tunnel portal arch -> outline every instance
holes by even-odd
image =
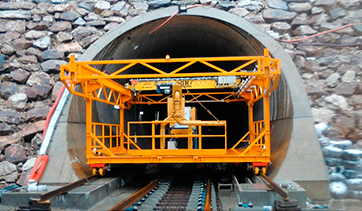
[[[292,180],[297,182],[305,188],[309,197],[316,200],[324,200],[329,197],[327,172],[316,134],[314,130],[313,121],[308,99],[300,76],[293,62],[281,46],[272,38],[267,35],[254,25],[243,19],[232,14],[212,8],[198,7],[176,16],[165,25],[150,36],[148,33],[177,11],[177,7],[169,7],[144,14],[133,18],[123,23],[103,36],[94,43],[80,56],[79,61],[145,58],[162,58],[167,54],[173,57],[218,56],[235,56],[262,55],[264,48],[268,48],[272,57],[281,59],[282,76],[277,89],[272,96],[271,108],[272,162],[269,173],[270,177],[276,180]],[[82,155],[83,135],[78,132],[84,129],[85,116],[84,112],[84,105],[82,98],[71,96],[67,114],[68,118],[67,132],[68,146],[71,156]],[[110,118],[114,115],[106,105],[103,107],[97,104],[97,115],[100,120]],[[69,140],[74,140],[70,144]]]

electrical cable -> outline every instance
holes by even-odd
[[[350,47],[361,46],[362,44],[362,43],[350,44],[343,44],[325,43],[304,43],[299,41],[302,41],[307,40],[318,36],[334,32],[350,27],[357,25],[361,25],[361,23],[356,23],[352,24],[349,24],[344,26],[318,33],[302,38],[290,40],[274,39],[279,42],[294,44],[297,45],[316,46],[320,46],[339,47]]]
[[[123,191],[125,192],[121,192],[118,194],[114,195],[110,194],[108,188],[109,184],[104,185],[106,186],[106,192],[109,197],[117,197],[127,192]]]
[[[159,29],[163,26],[174,17],[181,12],[179,10],[177,11],[168,18],[162,23],[151,31],[149,32],[149,36],[150,35]],[[198,7],[202,7],[204,5],[197,4],[196,5],[188,6],[187,5],[187,9],[190,9]]]
[[[48,126],[48,125],[53,114],[60,100],[65,89],[65,88],[64,84],[61,88],[59,93],[56,99],[47,115],[46,120],[44,127],[42,138],[43,139],[44,139]]]
[[[275,39],[275,40],[280,42],[287,43],[295,45],[313,46],[320,46],[337,47],[352,47],[361,46],[362,44],[362,43],[348,44],[343,44],[327,43],[311,43],[295,42],[289,42],[285,40]]]
[[[325,34],[341,30],[352,26],[361,24],[362,23],[358,23],[354,24],[350,24],[334,29],[329,30],[322,32],[302,38],[291,40],[284,40],[282,41],[289,42],[297,42],[302,41],[315,37]]]

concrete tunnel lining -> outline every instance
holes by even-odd
[[[243,19],[226,12],[211,8],[200,7],[188,10],[186,14],[180,14],[152,35],[147,34],[176,11],[178,7],[170,7],[134,17],[113,30],[104,35],[87,49],[79,59],[83,61],[96,60],[146,58],[162,58],[167,54],[175,57],[211,56],[262,55],[263,48],[268,48],[273,58],[281,58],[282,76],[278,88],[273,95],[271,104],[272,162],[269,175],[275,179],[292,180],[304,185],[310,198],[320,200],[329,198],[327,173],[317,138],[314,130],[312,117],[307,96],[300,76],[293,62],[277,42],[252,24]],[[58,124],[64,124],[63,130],[67,133],[68,146],[71,159],[76,155],[80,158],[83,165],[79,165],[75,168],[87,169],[84,164],[86,162],[84,150],[85,135],[78,131],[85,131],[84,103],[82,98],[71,96],[66,109],[63,111],[63,115],[69,119]],[[175,39],[182,43],[191,38],[192,44],[188,51],[185,45],[175,44]],[[179,30],[180,26],[188,30],[188,35],[184,36]],[[194,50],[196,44],[199,49],[201,45],[206,45],[205,49],[200,51]],[[97,116],[104,116],[100,108]],[[217,44],[212,41],[216,40],[221,42]],[[53,142],[57,140],[63,138],[54,138]],[[176,47],[183,50],[175,51]],[[45,174],[50,169],[46,168]],[[168,48],[170,44],[173,49]]]

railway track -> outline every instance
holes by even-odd
[[[170,211],[191,210],[221,210],[220,206],[217,205],[216,194],[215,189],[210,179],[206,181],[199,176],[195,176],[195,179],[186,178],[179,176],[170,176],[159,180],[155,180],[149,184],[115,206],[108,211],[127,210],[166,210]]]
[[[180,210],[222,210],[222,206],[220,201],[224,196],[219,198],[212,181],[209,177],[211,172],[207,169],[200,169],[193,167],[181,165],[175,169],[170,168],[166,168],[159,172],[149,177],[141,176],[129,185],[131,191],[127,193],[127,188],[121,188],[124,190],[117,196],[112,196],[107,192],[110,197],[117,197],[124,193],[128,194],[105,205],[109,211],[124,210],[154,210],[158,211],[165,210],[173,211]],[[50,205],[50,199],[61,194],[65,194],[74,189],[86,183],[96,180],[99,176],[91,176],[42,194],[37,198],[31,198],[28,206],[19,207],[18,211],[51,210]],[[272,190],[279,194],[284,200],[274,202],[274,207],[278,210],[285,210],[284,208],[291,210],[300,210],[297,201],[289,198],[289,193],[265,175],[261,175],[250,178],[245,176],[245,185],[253,183],[264,183],[269,187],[269,191]],[[253,207],[252,199],[246,202],[243,200],[239,201],[235,198],[229,200],[231,207]],[[239,183],[235,176],[231,175],[234,181],[231,185]],[[142,187],[137,192],[135,187]],[[230,205],[223,204],[226,209]],[[150,181],[147,185],[143,182]],[[96,210],[94,207],[90,210]],[[129,196],[130,193],[135,193]],[[145,185],[144,187],[139,185]]]

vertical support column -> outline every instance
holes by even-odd
[[[225,137],[224,136],[225,142],[225,153],[226,153],[228,148],[227,137],[227,125],[226,124],[228,123],[225,123],[224,127],[224,131]]]
[[[188,137],[188,149],[193,149],[193,137]],[[193,132],[192,127],[190,124],[188,130],[187,128],[188,132],[188,135],[193,135]]]
[[[264,82],[266,89],[264,95],[265,93],[263,100],[264,98],[263,108],[264,106],[264,116],[265,136],[265,143],[264,143],[266,147],[264,155],[270,156],[271,151],[270,146],[270,117],[269,100],[270,92],[268,92],[270,88],[270,82],[271,82],[269,77],[265,77],[264,79],[265,81]],[[266,75],[270,75],[270,58],[268,49],[264,49],[264,56],[263,60],[264,66],[264,71]]]
[[[90,98],[85,98],[86,102],[86,157],[88,158],[92,157],[92,100],[88,99]]]
[[[198,149],[201,150],[202,148],[202,126],[200,125],[198,125]]]
[[[122,151],[125,150],[124,145],[124,138],[125,140],[124,133],[124,108],[120,106],[119,113],[119,127],[120,139],[119,143],[120,141],[120,146]]]
[[[269,103],[269,94],[267,94],[264,98],[264,119],[265,133],[264,138],[265,136],[265,143],[264,143],[266,148],[264,154],[265,155],[270,156],[271,151],[270,146],[270,120]],[[269,79],[266,80],[269,81]]]
[[[155,150],[155,125],[156,124],[152,123],[152,150]]]
[[[160,136],[161,134],[160,143],[160,149],[165,149],[166,140],[163,136],[165,135],[165,127],[166,125],[161,123],[160,126]]]
[[[251,144],[254,140],[255,128],[253,122],[254,121],[253,118],[253,105],[255,104],[249,103],[248,103],[249,125],[249,139]],[[253,99],[251,99],[250,101],[251,103]]]

